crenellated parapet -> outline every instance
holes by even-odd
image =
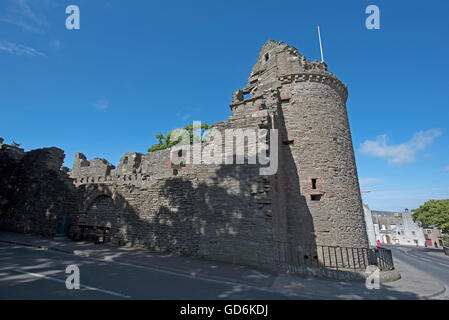
[[[262,47],[257,60],[253,67],[247,84],[243,89],[239,89],[232,94],[231,110],[239,112],[242,110],[241,104],[247,104],[252,109],[251,101],[256,100],[260,100],[265,91],[279,90],[284,85],[291,82],[304,82],[319,83],[333,87],[345,102],[348,95],[347,87],[336,76],[329,72],[325,62],[313,61],[309,61],[305,56],[301,55],[297,49],[282,42],[278,42],[270,40]]]
[[[280,81],[282,85],[294,82],[307,82],[318,83],[330,86],[340,95],[343,101],[347,101],[348,93],[347,85],[342,82],[334,75],[330,73],[301,73],[299,74],[292,74],[286,75],[279,77],[279,81]]]
[[[77,152],[75,156],[73,167],[71,173],[71,177],[75,179],[85,178],[89,177],[95,179],[104,178],[110,175],[112,170],[116,168],[105,159],[97,158],[88,161],[85,155]]]
[[[89,184],[103,184],[120,185],[125,184],[144,185],[153,179],[171,176],[172,172],[170,164],[170,150],[160,150],[149,154],[145,154],[134,152],[125,153],[120,160],[117,169],[105,159],[95,159],[88,161],[85,155],[81,153],[76,153],[73,168],[69,175],[74,179],[74,184],[78,186]]]

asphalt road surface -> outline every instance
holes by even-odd
[[[396,258],[421,271],[438,281],[442,285],[446,287],[445,298],[449,299],[449,256],[444,255],[444,251],[430,248],[423,248],[400,246],[391,246],[384,246],[392,250],[394,260]]]
[[[120,263],[102,261],[50,251],[39,250],[23,247],[4,244],[0,244],[0,300],[9,299],[78,299],[82,300],[101,299],[189,299],[287,299],[284,295],[268,289],[258,288],[222,281],[202,279],[144,267],[120,264]],[[68,276],[65,272],[68,265],[78,265],[80,272],[80,290],[68,290],[65,283]]]

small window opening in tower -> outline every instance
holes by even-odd
[[[123,161],[123,164],[128,164],[128,157],[125,157]]]
[[[251,94],[249,93],[247,93],[243,95],[244,99],[245,100],[251,98]]]
[[[264,57],[265,57],[265,61],[268,61],[269,59],[269,53],[266,53]]]
[[[311,195],[311,200],[314,201],[320,201],[322,196],[320,195]]]
[[[312,183],[312,189],[317,189],[317,179],[315,178],[313,178],[311,179]]]
[[[181,150],[178,151],[178,156],[181,157],[183,156],[183,151]]]

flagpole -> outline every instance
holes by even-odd
[[[318,25],[318,33],[320,46],[321,56],[321,61],[324,62],[323,50],[322,45],[320,30],[320,28]]]

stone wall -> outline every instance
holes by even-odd
[[[29,233],[35,233],[50,236],[56,235],[57,216],[70,216],[75,224],[79,212],[78,207],[80,201],[83,197],[81,189],[77,189],[73,184],[73,180],[68,177],[67,171],[62,168],[64,157],[64,152],[57,148],[47,148],[25,152],[21,149],[3,144],[0,148],[0,226],[2,230]]]

